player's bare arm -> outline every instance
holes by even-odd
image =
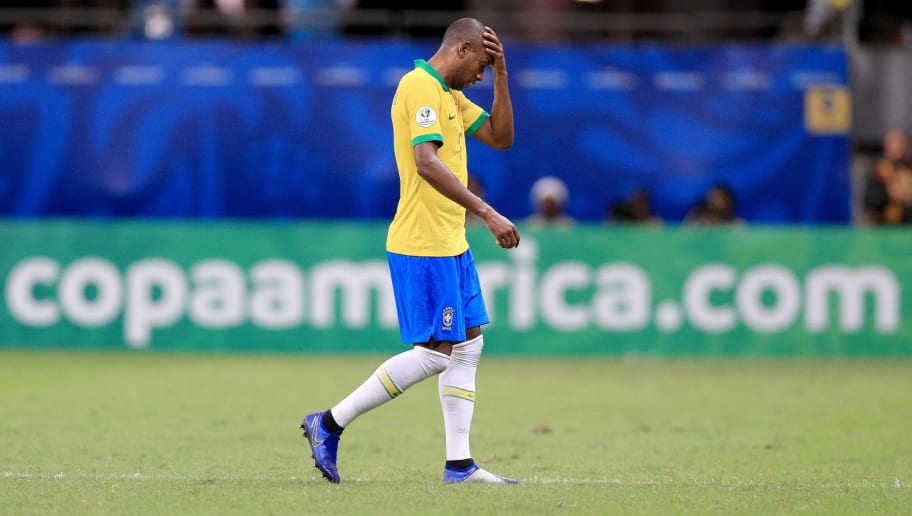
[[[424,142],[414,146],[414,151],[418,174],[441,194],[459,204],[483,220],[491,233],[495,236],[498,245],[503,248],[513,248],[518,246],[520,238],[517,228],[510,220],[500,214],[489,205],[465,187],[437,156],[437,145],[433,142]]]
[[[485,48],[494,77],[494,96],[489,119],[472,135],[492,148],[503,149],[511,147],[514,139],[514,129],[513,112],[508,85],[508,76],[505,61],[503,46],[493,29],[486,27],[483,36],[483,41]]]

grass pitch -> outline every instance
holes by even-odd
[[[0,350],[0,514],[607,514],[908,514],[912,508],[912,370],[911,360],[727,360],[633,361],[613,359],[483,359],[478,378],[478,398],[472,443],[476,461],[493,471],[521,479],[520,486],[442,485],[443,433],[435,382],[426,382],[352,424],[340,442],[341,485],[328,485],[311,465],[308,449],[296,427],[305,413],[330,406],[360,383],[385,356],[195,355],[135,353],[24,352]]]

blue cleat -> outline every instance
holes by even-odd
[[[489,483],[518,484],[518,480],[511,478],[497,475],[481,468],[476,464],[467,468],[463,469],[452,468],[448,466],[444,468],[443,481],[446,483]]]
[[[324,478],[333,483],[340,483],[340,477],[336,467],[338,443],[342,432],[332,433],[326,431],[322,423],[325,412],[317,412],[306,416],[300,426],[303,431],[303,435],[310,445],[316,468],[320,470]]]

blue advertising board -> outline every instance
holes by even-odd
[[[0,45],[0,217],[328,218],[387,219],[394,213],[398,190],[388,107],[399,77],[412,68],[414,59],[432,56],[437,46],[424,42],[361,41],[258,43],[219,41],[76,41]],[[845,53],[839,48],[772,46],[667,47],[659,46],[528,46],[507,43],[507,59],[516,124],[515,147],[506,151],[494,151],[477,142],[469,142],[469,170],[482,180],[487,198],[506,215],[519,219],[531,212],[528,192],[535,179],[552,174],[565,180],[570,190],[569,213],[580,220],[601,221],[609,204],[642,189],[650,191],[656,214],[671,222],[679,221],[713,183],[727,183],[737,195],[738,215],[753,223],[841,223],[850,221],[847,67]],[[490,71],[484,81],[465,92],[478,103],[489,107],[493,94]]]

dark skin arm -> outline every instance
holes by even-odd
[[[466,188],[440,160],[437,155],[437,145],[433,142],[425,142],[414,146],[414,152],[419,175],[439,192],[478,216],[486,225],[496,239],[498,246],[506,249],[518,246],[520,238],[515,225],[505,217],[501,215],[489,205]],[[443,341],[432,341],[425,343],[420,343],[415,345],[429,348],[449,356],[452,351],[453,342]],[[466,340],[474,339],[481,334],[480,326],[466,329]]]
[[[425,142],[414,146],[414,152],[418,174],[441,194],[459,204],[481,219],[495,237],[498,245],[506,249],[518,246],[520,237],[515,225],[466,188],[437,156],[437,146],[435,142]],[[503,47],[496,34],[490,27],[486,27],[483,36],[483,41],[489,64],[494,72],[494,98],[491,110],[491,115],[473,136],[493,148],[503,149],[512,146],[514,137],[513,110],[508,88],[506,68]]]
[[[500,214],[483,200],[468,190],[440,160],[437,154],[438,145],[434,142],[424,142],[414,146],[414,153],[419,176],[426,181],[436,190],[449,199],[459,204],[479,217],[495,237],[499,246],[506,249],[518,246],[520,237],[516,227],[510,220]]]
[[[506,149],[512,146],[514,138],[513,110],[509,92],[506,67],[503,47],[496,34],[490,27],[486,27],[483,40],[494,77],[494,96],[489,119],[473,134],[475,138],[496,149]]]

